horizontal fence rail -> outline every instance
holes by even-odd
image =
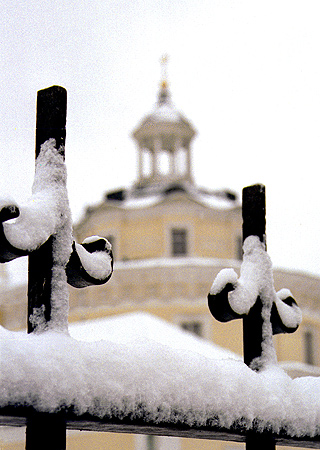
[[[257,429],[253,430],[249,430],[239,423],[229,428],[225,428],[216,426],[200,427],[191,427],[181,423],[152,423],[146,420],[140,419],[131,419],[130,417],[101,419],[87,414],[79,416],[72,412],[64,411],[64,419],[66,424],[66,428],[70,430],[140,434],[146,434],[162,436],[226,441],[241,442],[246,442],[246,436],[253,433],[259,436],[262,442],[272,438],[277,445],[296,447],[302,447],[320,449],[320,435],[312,436],[300,436],[298,437],[290,436],[284,432],[276,433],[260,433]],[[0,409],[0,426],[12,426],[16,427],[25,426],[28,418],[32,412],[30,408],[16,407],[7,407]]]

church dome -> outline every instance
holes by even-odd
[[[193,180],[191,162],[191,143],[196,133],[192,125],[174,105],[171,100],[171,96],[166,78],[166,76],[163,76],[158,94],[157,102],[149,113],[143,117],[141,121],[132,134],[138,149],[138,179],[136,185],[140,190],[161,189],[166,185],[179,182],[192,184]]]
[[[143,141],[144,144],[147,144],[149,138],[153,137],[158,134],[175,136],[178,135],[183,141],[183,147],[190,143],[196,132],[191,124],[180,111],[179,112],[172,102],[170,93],[166,82],[164,80],[161,84],[160,90],[158,96],[158,100],[151,112],[144,117],[137,128],[136,128],[132,134],[136,141]]]

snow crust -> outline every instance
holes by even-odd
[[[180,422],[190,425],[217,425],[229,427],[238,420],[248,428],[253,427],[254,419],[258,420],[260,429],[270,429],[276,432],[284,430],[291,436],[312,436],[320,432],[320,377],[305,377],[292,380],[277,365],[270,365],[259,373],[250,370],[242,361],[232,358],[211,344],[206,343],[202,352],[200,340],[186,340],[183,346],[175,345],[176,341],[182,343],[187,333],[164,325],[161,320],[138,314],[117,319],[112,326],[112,319],[107,319],[104,325],[100,322],[99,329],[104,339],[92,341],[91,330],[95,330],[95,324],[89,324],[87,339],[82,328],[80,341],[63,333],[50,331],[45,333],[26,335],[20,332],[10,332],[0,327],[1,368],[0,395],[0,407],[11,404],[32,405],[41,411],[56,411],[65,407],[73,407],[78,414],[88,412],[99,417],[122,417],[129,414],[134,418],[143,417],[146,421],[159,422]],[[164,342],[160,336],[167,333],[169,337]],[[156,332],[150,336],[151,325]],[[74,336],[81,332],[75,328]],[[110,327],[109,333],[103,332]]]
[[[212,295],[216,295],[221,292],[226,285],[229,284],[236,286],[237,281],[238,277],[236,272],[231,268],[225,268],[227,269],[223,269],[218,273],[210,290],[210,294]]]
[[[20,213],[18,217],[4,222],[3,227],[6,238],[14,247],[30,253],[36,250],[52,237],[52,268],[50,310],[50,322],[45,319],[45,305],[34,309],[29,317],[30,322],[37,332],[48,329],[67,332],[68,328],[69,296],[69,291],[67,282],[66,267],[71,255],[73,242],[72,229],[72,223],[67,191],[67,173],[63,155],[63,149],[56,149],[56,139],[48,139],[41,147],[35,166],[35,175],[30,199],[22,205],[17,205],[10,199],[0,199],[0,207],[11,205],[18,206]],[[78,253],[83,267],[90,276],[98,280],[106,280],[112,272],[111,244],[104,238],[105,247],[102,251],[88,252],[83,246],[75,244]],[[102,238],[94,236],[83,242],[89,244]]]
[[[77,253],[80,258],[82,266],[89,275],[94,278],[98,280],[103,280],[107,278],[112,272],[112,259],[109,253],[105,251],[96,251],[92,253],[88,252],[82,245],[75,243]],[[94,242],[95,240],[100,239],[98,236],[94,236],[87,238],[82,242],[85,243]],[[107,245],[106,250],[111,251],[111,244],[105,239]]]
[[[277,294],[274,287],[271,259],[265,249],[264,245],[257,236],[249,236],[245,241],[243,247],[243,261],[241,265],[239,280],[236,272],[232,269],[222,269],[216,277],[210,290],[210,294],[215,295],[222,291],[226,284],[230,283],[234,286],[234,290],[229,293],[229,303],[233,310],[239,315],[248,314],[255,302],[257,297],[260,296],[264,304],[271,306],[273,302],[275,303],[281,318],[286,326],[294,328],[301,323],[302,315],[300,308],[296,305],[290,306],[282,301],[292,296],[290,289],[281,289]]]
[[[245,239],[243,246],[243,261],[241,265],[239,280],[236,273],[233,269],[223,269],[216,277],[210,290],[210,295],[216,295],[222,291],[225,286],[229,283],[235,288],[228,293],[228,301],[230,306],[235,313],[241,316],[247,315],[259,296],[262,303],[262,309],[261,314],[263,319],[262,340],[262,355],[260,361],[254,361],[252,364],[259,367],[263,364],[275,363],[276,357],[272,339],[271,312],[272,305],[275,304],[283,324],[288,327],[295,328],[302,322],[302,316],[300,308],[294,303],[290,306],[284,302],[289,297],[293,298],[291,292],[287,289],[283,289],[276,294],[274,286],[272,267],[272,263],[270,257],[265,249],[265,245],[261,242],[257,236],[250,236]]]
[[[41,246],[49,237],[62,227],[68,226],[70,228],[71,220],[66,188],[66,183],[67,175],[63,157],[55,148],[55,139],[50,139],[41,146],[40,153],[36,160],[35,175],[32,190],[32,196],[23,204],[17,205],[20,211],[20,215],[15,219],[8,221],[3,224],[6,237],[13,246],[19,249],[31,251]]]
[[[66,186],[67,178],[67,173],[62,152],[55,148],[56,144],[55,139],[48,139],[41,147],[35,165],[35,173],[31,197],[23,204],[17,205],[21,214],[16,218],[3,223],[4,232],[7,239],[14,247],[31,252],[38,248],[52,236],[53,240],[53,256],[51,298],[51,320],[47,325],[44,316],[44,307],[34,309],[30,317],[30,321],[38,331],[48,327],[55,330],[66,331],[68,326],[69,296],[65,268],[72,250],[72,223]]]
[[[281,319],[285,326],[290,328],[294,328],[301,323],[302,319],[302,313],[300,309],[297,305],[294,304],[291,306],[288,305],[283,301],[290,297],[293,298],[293,297],[289,289],[284,289],[279,290],[275,298],[275,303],[279,314]]]

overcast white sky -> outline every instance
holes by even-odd
[[[1,123],[0,140],[1,162],[0,195],[10,194],[19,202],[30,194],[34,168],[34,141],[36,92],[57,83],[68,90],[68,111],[66,155],[70,201],[74,219],[78,220],[85,205],[99,202],[106,190],[130,185],[136,178],[136,150],[129,134],[155,102],[160,78],[160,56],[166,52],[169,56],[168,77],[174,103],[193,123],[198,132],[193,148],[194,175],[198,184],[213,189],[227,187],[240,193],[243,186],[258,182],[266,184],[267,197],[268,249],[274,265],[320,274],[319,150],[320,146],[320,74],[319,52],[320,46],[320,4],[318,0],[178,0],[113,1],[109,0],[68,0],[62,1],[15,0],[2,3],[0,10],[1,36],[1,80],[0,95]]]

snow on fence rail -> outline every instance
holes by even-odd
[[[306,442],[315,442],[319,447],[320,400],[319,395],[320,379],[315,377],[298,378],[293,380],[274,363],[258,373],[250,369],[239,359],[218,354],[209,345],[205,352],[195,346],[194,350],[162,343],[150,338],[138,337],[131,342],[118,339],[103,340],[95,342],[82,342],[60,332],[33,333],[29,335],[2,330],[1,403],[2,423],[17,425],[26,423],[26,418],[32,409],[45,413],[63,412],[68,428],[91,430],[148,433],[244,441],[248,431],[258,431],[264,436],[273,436],[282,444],[285,440],[307,446]]]
[[[301,314],[289,290],[274,292],[271,261],[266,252],[264,188],[260,185],[244,189],[243,201],[244,235],[244,254],[240,279],[230,269],[221,272],[214,283],[208,297],[210,311],[219,321],[242,319],[244,324],[244,362],[232,357],[220,357],[212,350],[203,353],[195,347],[188,349],[158,341],[154,338],[138,337],[126,342],[117,339],[83,342],[69,336],[67,320],[68,302],[67,282],[78,288],[107,282],[113,270],[111,247],[107,241],[98,237],[89,238],[80,246],[73,241],[67,196],[64,157],[66,94],[59,86],[38,92],[37,117],[36,171],[31,202],[21,206],[9,200],[0,201],[0,263],[29,254],[29,288],[28,335],[0,328],[1,367],[0,392],[0,425],[27,426],[26,449],[65,449],[65,428],[230,440],[246,442],[247,448],[272,449],[277,444],[320,448],[320,377],[306,377],[293,380],[277,366],[271,335],[281,332],[293,332],[300,324]]]

